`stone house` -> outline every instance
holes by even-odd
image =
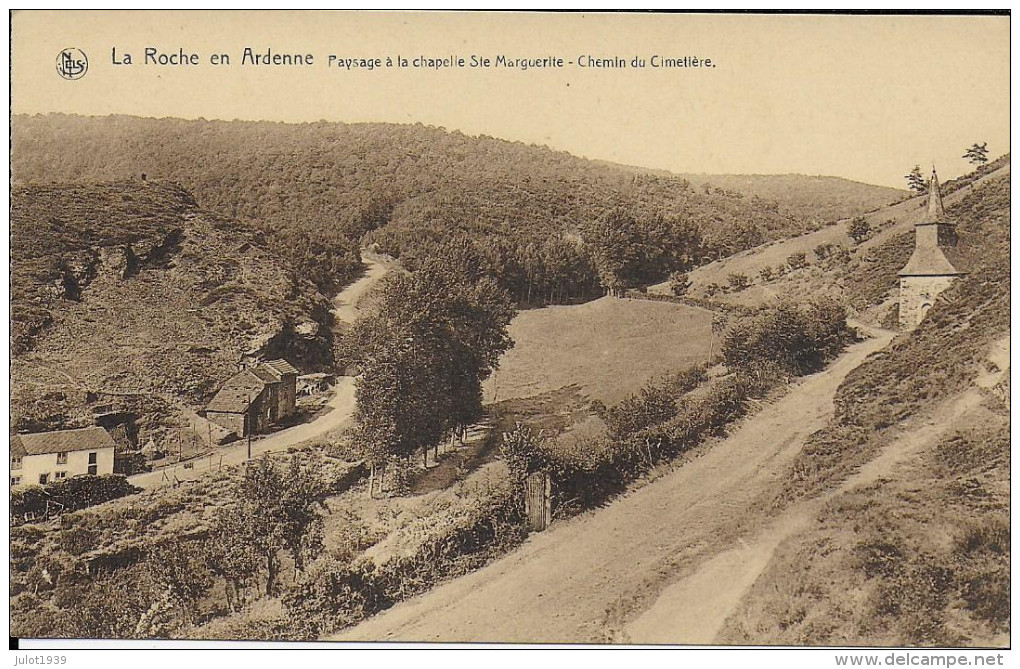
[[[938,295],[964,274],[952,260],[957,242],[956,225],[946,218],[937,175],[934,170],[929,185],[929,195],[927,208],[923,217],[915,226],[915,248],[908,262],[898,274],[900,282],[899,322],[901,329],[913,329],[922,321]]]
[[[114,470],[114,455],[116,444],[108,432],[100,427],[93,426],[87,428],[15,435],[10,440],[11,473],[10,480],[12,488],[28,485],[45,485],[80,475],[97,475],[112,474]]]
[[[296,391],[296,380],[299,372],[284,359],[250,365],[228,379],[206,407],[206,419],[227,429],[240,438],[266,431],[270,426],[295,413]]]

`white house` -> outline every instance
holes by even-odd
[[[100,475],[113,473],[115,444],[111,436],[101,426],[30,434],[15,434],[10,441],[11,471],[11,488],[26,485],[44,485],[75,476],[88,474]]]

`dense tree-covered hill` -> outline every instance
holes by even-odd
[[[774,201],[795,216],[820,225],[883,207],[911,196],[907,190],[869,184],[832,176],[793,174],[729,174],[673,173],[661,170],[619,165],[620,168],[640,174],[649,174],[683,179],[702,192]]]
[[[353,257],[363,236],[396,256],[420,251],[434,241],[454,235],[471,237],[497,277],[522,302],[574,300],[601,294],[590,262],[581,247],[583,226],[613,210],[626,214],[617,220],[645,221],[660,216],[679,224],[685,237],[693,225],[701,232],[698,248],[685,251],[696,262],[802,232],[893,198],[896,191],[862,186],[862,197],[818,196],[817,206],[787,197],[693,187],[689,180],[594,162],[543,147],[415,125],[316,123],[295,125],[282,123],[46,115],[13,117],[13,171],[16,182],[69,182],[149,177],[175,180],[190,191],[202,206],[233,218],[254,221],[272,235],[301,234],[300,240],[281,239],[283,247],[301,246],[300,258],[331,250],[341,257]],[[321,268],[308,267],[309,274],[327,292],[348,280],[354,263],[339,264],[331,277]]]
[[[11,202],[12,423],[15,428],[41,429],[76,425],[91,418],[90,411],[102,405],[171,414],[175,405],[202,402],[233,370],[246,351],[286,354],[303,366],[322,364],[331,348],[327,299],[289,263],[272,250],[263,232],[199,209],[188,191],[168,183],[134,181],[83,185],[14,187]]]

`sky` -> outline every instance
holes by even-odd
[[[130,114],[142,116],[250,120],[420,123],[552,147],[586,157],[677,172],[830,175],[904,188],[904,175],[917,163],[926,173],[934,163],[946,179],[970,169],[962,154],[973,142],[986,142],[992,158],[1009,151],[1009,17],[520,13],[360,12],[17,11],[12,20],[12,109],[14,113]],[[399,66],[352,70],[328,65],[330,54],[343,58],[451,57],[563,58],[563,68],[452,67],[439,69]],[[312,66],[260,66],[240,64],[245,46],[257,53],[313,54]],[[57,56],[68,47],[84,51],[90,64],[83,77],[71,81],[57,74]],[[146,47],[165,54],[198,54],[199,65],[144,65]],[[712,59],[714,67],[652,68],[654,57]],[[646,61],[645,68],[580,67],[584,57]],[[230,66],[210,64],[213,53],[228,54]],[[133,65],[114,64],[113,49],[121,63],[131,53]]]

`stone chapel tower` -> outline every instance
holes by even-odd
[[[902,329],[913,329],[922,321],[938,294],[945,290],[952,282],[965,273],[955,267],[946,254],[952,255],[957,242],[955,224],[947,220],[942,200],[938,178],[934,170],[929,185],[929,197],[927,209],[923,217],[915,226],[915,248],[906,266],[899,272],[900,282],[899,322]]]

